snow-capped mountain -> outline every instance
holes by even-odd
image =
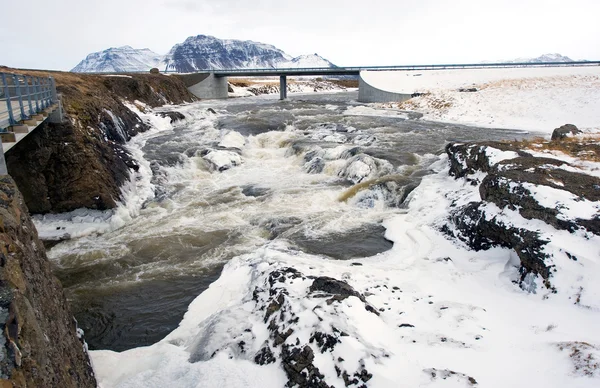
[[[135,49],[129,46],[121,46],[123,47],[110,48],[103,51],[91,53],[74,68],[70,71],[77,72],[120,72],[147,71],[154,67],[159,67],[165,57],[146,48],[142,49]]]
[[[166,64],[166,70],[174,70],[180,72],[189,72],[201,69],[247,68],[274,68],[280,63],[286,62],[292,59],[289,55],[271,45],[251,41],[223,40],[211,36],[199,35],[187,38],[183,43],[175,45],[167,55]]]
[[[73,69],[74,72],[113,72],[146,71],[153,67],[163,70],[181,72],[190,72],[206,69],[268,68],[298,68],[321,67],[336,67],[331,62],[316,54],[293,57],[272,45],[257,42],[226,39],[220,39],[210,36],[199,35],[189,37],[182,43],[176,44],[166,55],[162,56],[147,49],[136,50],[128,46],[113,48],[100,52],[90,54]]]
[[[561,62],[573,62],[574,60],[566,56],[564,56],[558,53],[551,53],[547,54],[544,54],[538,57],[532,58],[524,57],[507,60],[501,60],[485,61],[482,63],[538,63]]]
[[[286,62],[279,63],[276,67],[281,68],[309,68],[332,67],[336,67],[333,63],[315,53],[310,55],[303,55],[293,58]]]

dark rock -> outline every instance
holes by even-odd
[[[170,117],[170,122],[171,124],[178,121],[186,119],[185,118],[185,117],[182,113],[174,111],[169,111],[165,112],[160,112],[159,115],[164,118],[166,117]]]
[[[309,293],[322,292],[328,294],[341,296],[344,299],[350,296],[355,296],[364,301],[364,298],[349,285],[345,282],[328,277],[316,277],[313,282],[309,289]]]
[[[478,171],[485,172],[489,172],[493,166],[491,164],[485,152],[487,147],[491,147],[503,151],[513,151],[522,157],[530,157],[531,155],[519,149],[515,146],[511,144],[495,142],[481,142],[479,143],[448,143],[445,149],[449,158],[450,166],[450,175],[459,178],[472,174]]]
[[[288,382],[285,387],[314,388],[333,388],[324,381],[325,376],[321,373],[318,368],[313,365],[314,357],[313,350],[307,345],[302,348],[292,347],[283,345],[282,349],[281,360],[283,368],[288,378]]]
[[[544,279],[548,280],[551,273],[551,266],[545,263],[547,255],[542,249],[549,241],[540,239],[538,232],[528,230],[505,225],[495,217],[488,219],[481,208],[485,205],[480,202],[471,202],[470,204],[453,212],[450,218],[460,233],[455,234],[446,229],[445,231],[467,243],[474,250],[484,250],[496,246],[501,246],[514,249],[521,261],[522,271],[522,282],[528,273],[540,274]]]
[[[311,335],[309,342],[311,343],[316,342],[320,349],[321,353],[325,353],[327,351],[332,351],[334,348],[341,341],[337,337],[332,335],[320,332],[316,332]]]
[[[151,68],[149,72],[152,74],[160,74],[160,72],[158,68]]]
[[[207,110],[209,113],[216,114],[216,111],[212,108],[208,108]]]
[[[325,166],[325,162],[322,158],[318,157],[316,157],[304,164],[304,169],[307,173],[312,174],[317,174],[322,172]]]
[[[233,93],[234,91],[232,86],[229,82],[228,85],[228,91],[229,93]]]
[[[496,204],[501,208],[507,207],[514,210],[518,209],[519,213],[526,219],[539,219],[559,229],[567,230],[573,232],[580,228],[585,228],[592,232],[600,230],[600,223],[599,219],[585,220],[559,218],[560,209],[544,207],[538,203],[536,199],[528,189],[524,187],[523,182],[538,186],[546,186],[566,191],[581,199],[600,201],[600,192],[594,188],[600,184],[600,178],[585,174],[577,173],[554,167],[566,164],[567,163],[551,158],[535,158],[517,158],[500,162],[481,183],[479,191],[482,199]]]
[[[469,88],[460,88],[459,87],[458,92],[477,92],[478,90],[477,88],[473,87]]]
[[[3,320],[2,340],[5,344],[0,350],[0,373],[4,386],[25,387],[97,387],[93,370],[82,340],[78,335],[76,322],[73,317],[59,281],[53,275],[51,266],[42,244],[38,238],[36,230],[28,214],[28,210],[13,180],[7,176],[1,176],[0,182],[0,255],[2,262],[0,269],[0,315]]]
[[[273,363],[277,362],[276,361],[276,359],[269,346],[265,345],[255,356],[254,360],[256,364],[261,365],[265,365]]]
[[[570,136],[571,135],[576,135],[582,133],[575,125],[571,124],[566,124],[556,129],[555,128],[551,136],[551,140],[561,140]]]

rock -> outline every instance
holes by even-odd
[[[151,68],[149,72],[152,74],[160,74],[160,72],[158,68]]]
[[[241,164],[242,160],[241,156],[235,152],[231,151],[219,150],[208,150],[207,154],[202,158],[208,162],[212,171],[217,171],[221,172]]]
[[[355,184],[362,182],[366,180],[389,174],[393,171],[393,166],[386,160],[375,158],[365,154],[359,154],[349,159],[344,167],[337,175],[344,178]]]
[[[539,233],[525,229],[508,226],[494,217],[487,217],[485,213],[485,202],[472,202],[471,203],[452,212],[450,219],[456,228],[456,232],[447,227],[442,227],[442,231],[465,242],[474,250],[485,250],[495,246],[500,246],[513,249],[519,257],[521,265],[521,283],[531,273],[540,275],[546,282],[547,288],[551,288],[549,281],[552,267],[546,264],[547,255],[543,248],[549,241],[540,239]]]
[[[0,339],[5,345],[0,348],[0,375],[5,386],[24,387],[93,387],[97,385],[89,358],[59,281],[54,276],[43,246],[38,238],[36,230],[28,214],[28,210],[13,180],[8,176],[0,176],[0,320],[4,327]]]
[[[228,91],[229,93],[233,93],[234,91],[234,90],[231,84],[229,82],[228,84]]]
[[[582,133],[575,125],[571,124],[566,124],[556,129],[555,128],[551,136],[551,140],[561,140],[570,136],[576,135]]]
[[[165,112],[160,112],[159,115],[164,118],[166,117],[170,117],[170,122],[171,124],[178,121],[186,119],[185,118],[185,117],[182,113],[174,111],[169,111]]]
[[[222,139],[218,145],[219,147],[228,148],[234,148],[239,150],[243,149],[246,141],[243,135],[235,131],[230,131],[224,135]]]
[[[506,153],[513,153],[510,157],[527,157],[531,155],[519,149],[515,146],[511,144],[496,142],[480,142],[476,143],[448,143],[445,149],[449,158],[450,168],[450,175],[456,178],[461,178],[478,172],[489,172],[492,167],[502,159],[497,154]]]
[[[349,285],[345,282],[341,281],[328,277],[316,277],[313,282],[309,289],[310,293],[320,292],[332,295],[338,295],[342,300],[350,296],[355,296],[363,301],[365,299]]]
[[[168,103],[177,104],[196,100],[177,77],[168,77],[152,74],[134,74],[129,77],[106,77],[95,75],[56,72],[52,74],[56,81],[58,91],[61,95],[66,119],[61,123],[44,123],[6,153],[8,171],[17,183],[30,211],[34,213],[65,212],[84,207],[101,210],[113,208],[121,197],[121,188],[137,165],[123,145],[133,136],[150,128],[136,114],[124,105],[123,101],[139,101],[153,108]]]
[[[500,208],[508,207],[518,211],[525,219],[539,219],[557,228],[574,232],[581,228],[600,235],[600,221],[598,217],[590,219],[583,219],[571,218],[563,214],[564,206],[569,207],[569,201],[552,209],[540,204],[532,191],[537,187],[546,187],[551,188],[565,200],[570,197],[572,198],[571,205],[582,200],[595,201],[600,201],[600,191],[595,187],[600,187],[600,178],[585,174],[568,171],[557,167],[567,164],[563,161],[547,158],[522,158],[517,158],[500,162],[482,182],[479,189],[481,197],[484,201],[495,203]],[[560,195],[560,191],[567,192]]]
[[[324,172],[323,171],[325,166],[325,162],[322,158],[318,157],[316,157],[305,163],[303,167],[306,173],[312,174],[316,174]]]
[[[477,88],[473,87],[469,88],[460,88],[459,87],[458,92],[477,92],[478,90]]]

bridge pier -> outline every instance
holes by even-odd
[[[280,76],[280,100],[285,100],[287,97],[287,78],[285,75],[281,75],[283,76]]]

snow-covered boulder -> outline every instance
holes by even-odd
[[[342,177],[356,184],[368,179],[371,179],[391,173],[393,170],[393,166],[388,161],[372,157],[365,154],[359,154],[349,159],[344,168],[339,172],[338,176]]]
[[[234,131],[230,131],[224,135],[222,139],[218,145],[224,148],[235,148],[241,150],[245,144],[245,140],[244,136],[239,133]]]
[[[242,163],[242,157],[238,154],[236,152],[223,150],[209,150],[207,154],[203,156],[203,159],[207,161],[212,171],[217,171],[221,172],[229,169],[233,167],[238,166]]]

